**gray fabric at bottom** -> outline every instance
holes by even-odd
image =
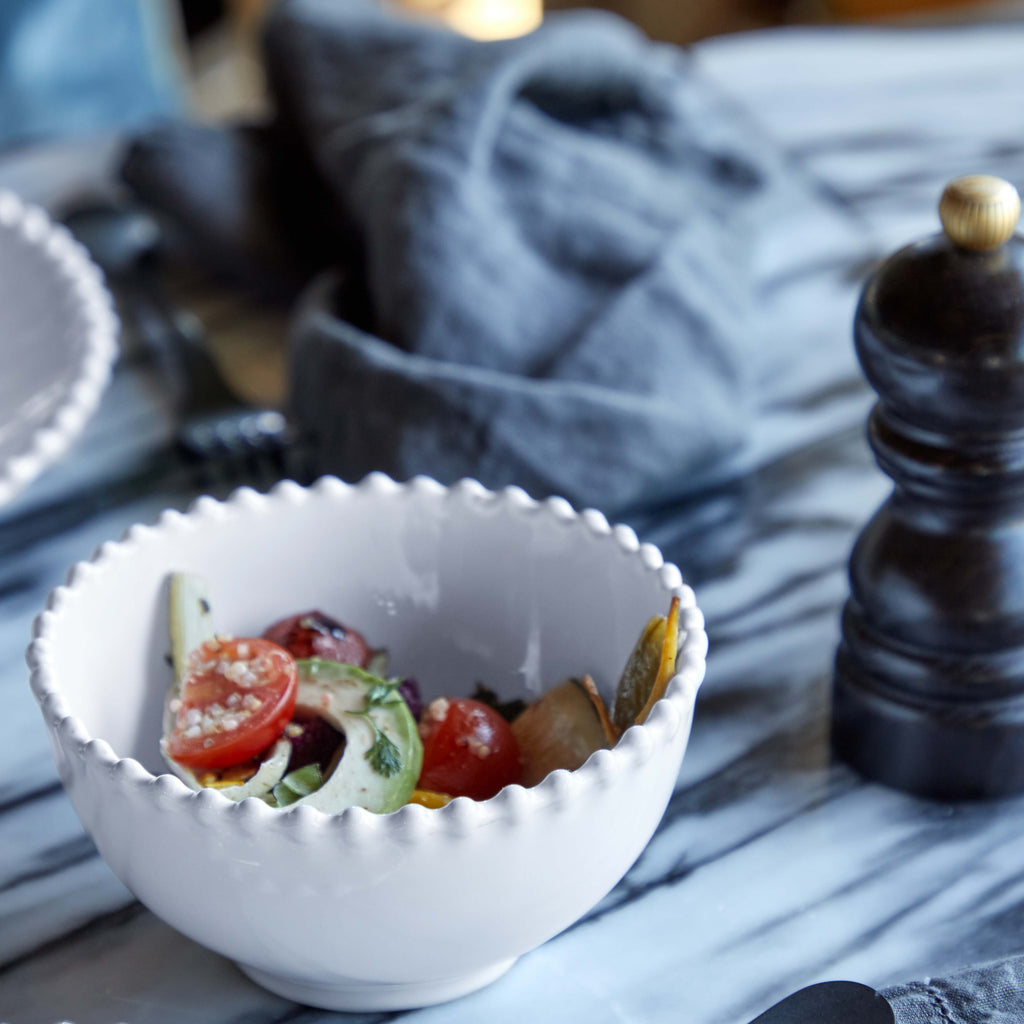
[[[894,1009],[897,1024],[1024,1024],[1024,956],[1004,961],[981,965],[943,979],[932,979],[894,987],[883,992]]]

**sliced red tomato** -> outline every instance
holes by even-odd
[[[297,659],[319,658],[365,668],[371,656],[371,650],[361,634],[319,611],[310,611],[278,621],[265,631],[264,637],[286,649]]]
[[[174,729],[168,738],[168,754],[183,766],[195,769],[216,769],[235,765],[253,758],[276,741],[292,717],[296,700],[298,677],[295,659],[285,650],[267,639],[210,640],[189,655],[189,670],[182,684]]]
[[[417,788],[453,796],[466,796],[476,799],[488,799],[505,786],[519,781],[522,769],[518,744],[507,721],[497,712],[481,702],[467,698],[437,698],[425,707],[419,728],[424,748],[423,765]]]

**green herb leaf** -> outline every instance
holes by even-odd
[[[281,782],[302,795],[308,795],[322,786],[323,779],[320,767],[317,763],[312,763],[287,774]]]
[[[400,752],[395,744],[378,727],[376,740],[373,746],[366,752],[365,756],[374,771],[386,778],[390,778],[402,770],[403,764]]]
[[[285,776],[273,789],[273,796],[276,801],[275,805],[280,807],[287,806],[314,792],[323,785],[323,779],[319,765],[314,763],[294,771]]]
[[[281,783],[278,783],[273,790],[273,794],[275,801],[274,806],[279,807],[286,807],[296,802],[302,798],[302,794],[297,793]]]

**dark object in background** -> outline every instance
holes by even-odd
[[[844,611],[835,680],[833,736],[836,752],[869,777],[916,793],[939,798],[992,797],[1024,790],[1024,239],[1011,236],[1021,208],[1014,189],[998,179],[974,177],[951,183],[940,207],[946,233],[902,250],[886,262],[867,285],[855,320],[856,346],[863,369],[880,397],[869,422],[869,439],[881,468],[895,480],[895,491],[863,530],[850,562],[851,597]]]
[[[146,132],[127,148],[121,172],[125,183],[161,218],[173,244],[224,282],[243,288],[262,301],[290,303],[318,270],[333,264],[349,265],[355,261],[356,245],[336,217],[324,187],[300,151],[289,143],[284,128],[246,125],[230,130],[204,125],[170,121]]]
[[[164,287],[160,272],[163,243],[160,227],[146,212],[113,203],[99,203],[75,208],[65,213],[64,222],[103,270],[116,296],[118,312],[129,328],[128,335],[136,340],[157,366],[162,383],[172,391],[176,416],[175,438],[182,452],[193,459],[251,457],[266,460],[271,468],[287,471],[285,458],[296,439],[295,432],[279,410],[255,407],[242,400],[228,384],[205,344],[201,323],[174,303]]]
[[[208,29],[221,23],[227,13],[224,0],[179,0],[184,30],[187,38],[191,40],[200,35]]]

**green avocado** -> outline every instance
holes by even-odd
[[[289,806],[308,805],[329,813],[337,813],[350,806],[360,806],[377,813],[389,813],[407,803],[417,783],[422,765],[423,750],[416,722],[395,684],[354,666],[318,659],[298,660],[299,683],[296,711],[320,716],[344,734],[346,742],[341,759],[320,788]]]

